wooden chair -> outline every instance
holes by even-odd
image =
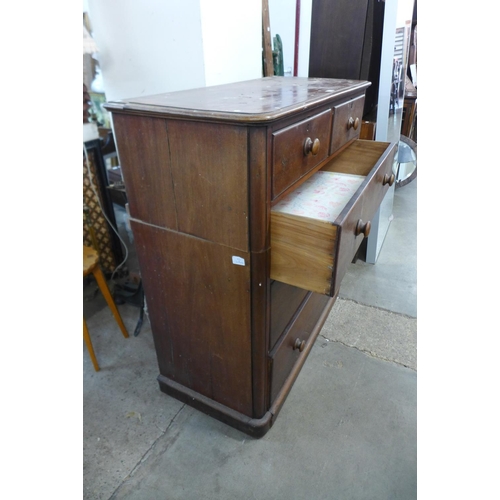
[[[92,273],[96,280],[100,290],[112,312],[117,322],[124,337],[128,338],[129,336],[120,314],[112,297],[103,273],[99,265],[99,257],[97,251],[84,245],[83,248],[83,275],[84,277],[91,273]],[[83,319],[83,336],[93,364],[95,371],[99,371],[99,367],[93,348],[88,329],[85,319]]]

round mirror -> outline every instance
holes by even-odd
[[[406,136],[401,135],[398,146],[397,159],[395,162],[395,167],[396,171],[394,173],[396,177],[396,182],[395,180],[396,187],[401,187],[412,181],[417,176],[417,144]]]

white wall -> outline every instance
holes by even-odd
[[[246,0],[243,8],[241,3],[228,0],[124,0],[118,2],[105,2],[101,0],[86,0],[94,37],[99,49],[98,58],[107,100],[114,100],[262,77],[262,63],[261,0]]]
[[[122,0],[118,3],[99,0],[83,0],[83,8],[89,12],[95,38],[100,50],[98,55],[107,99],[112,100],[262,77],[261,16],[262,0],[234,1],[230,0]],[[293,72],[295,43],[295,22],[296,0],[269,0],[271,36],[280,35],[283,43],[285,71]],[[301,0],[299,44],[298,76],[308,76],[311,21],[312,0]],[[398,23],[412,13],[413,0],[386,0],[398,4]]]
[[[404,27],[407,21],[412,21],[414,5],[414,0],[398,0],[397,17],[397,27]]]
[[[207,86],[259,78],[262,76],[262,19],[261,0],[246,0],[242,2],[231,0],[200,0],[201,12],[205,75],[205,82]]]
[[[311,29],[312,7],[312,0],[301,0],[300,21],[299,45],[298,76],[306,77],[309,76],[309,64],[310,42]]]
[[[285,76],[289,72],[293,76],[295,50],[295,30],[296,10],[297,0],[269,0],[269,9],[271,33],[271,41],[276,34],[279,34],[282,40],[283,48],[283,57]],[[308,76],[309,68],[309,56],[312,4],[312,0],[300,0],[299,48],[298,63],[298,72],[297,76]]]

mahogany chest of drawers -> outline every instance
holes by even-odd
[[[158,382],[162,391],[255,437],[263,436],[273,424],[332,307],[345,271],[370,228],[370,221],[389,186],[395,181],[392,172],[395,144],[358,140],[365,91],[370,82],[324,79],[269,77],[262,79],[107,103],[106,108],[112,112],[115,137],[129,204],[132,227],[159,366]],[[358,184],[332,220],[319,220],[307,214],[288,213],[278,208],[319,175],[357,176]]]

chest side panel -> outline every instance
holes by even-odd
[[[213,123],[204,123],[170,120],[168,126],[173,184],[179,231],[244,251],[248,250],[248,198],[247,129],[243,127]]]
[[[117,115],[113,116],[114,130],[121,167],[125,183],[131,216],[151,224],[173,229],[177,229],[177,222],[172,180],[166,119],[158,118],[153,118],[138,116]]]
[[[136,245],[161,374],[222,404],[248,415],[252,416],[250,306],[250,254],[235,251],[226,247],[186,235],[154,227],[132,220],[132,227],[136,240]],[[233,255],[245,260],[245,266],[233,264]]]

